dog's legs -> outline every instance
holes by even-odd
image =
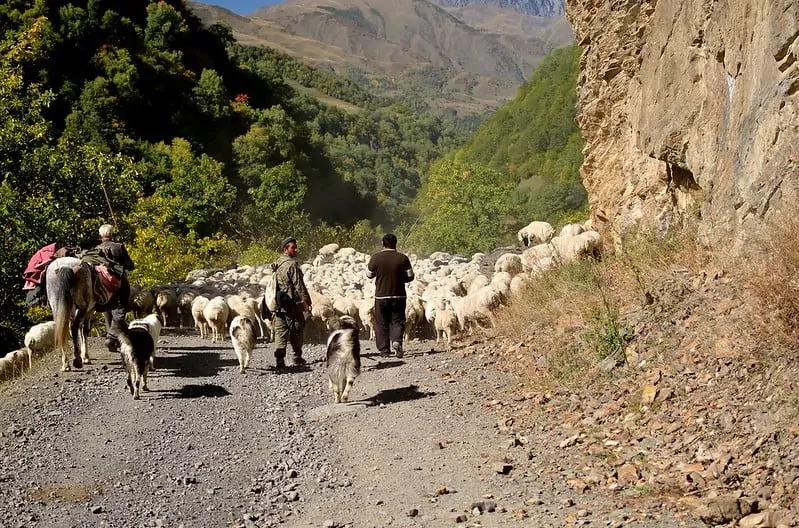
[[[340,393],[338,385],[334,383],[332,379],[329,379],[329,388],[333,394],[334,402],[335,403],[339,403],[341,402]]]
[[[237,357],[239,364],[239,372],[243,374],[245,371],[246,367],[245,358],[243,354],[243,351],[240,350],[239,347],[234,344],[234,351]]]
[[[248,368],[250,363],[251,355],[249,351],[245,349],[244,352],[244,363],[242,371],[243,372]]]
[[[135,367],[132,369],[133,397],[134,400],[140,400],[140,394],[142,378],[141,374],[137,370]]]
[[[354,378],[348,377],[344,388],[342,393],[340,397],[341,402],[345,403],[348,402],[349,397],[349,393],[352,387],[354,382]]]
[[[133,383],[132,374],[130,371],[128,371],[126,380],[126,384],[132,396],[134,393],[134,387]]]
[[[149,362],[145,362],[142,377],[143,382],[142,386],[142,390],[146,391],[150,391],[147,384],[148,378],[148,373],[150,369],[150,364]],[[151,358],[152,360],[152,355]]]

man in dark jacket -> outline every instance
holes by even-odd
[[[311,299],[304,282],[303,274],[299,264],[295,259],[298,250],[295,237],[288,237],[282,241],[282,247],[283,255],[272,265],[276,280],[278,308],[274,316],[273,323],[276,346],[275,354],[276,368],[280,369],[285,368],[285,359],[287,347],[290,342],[293,352],[293,365],[298,366],[307,364],[302,354],[305,324],[305,312],[310,313],[312,308]]]
[[[389,350],[399,358],[403,356],[402,344],[405,326],[406,295],[405,283],[414,280],[414,273],[410,261],[406,255],[397,251],[397,237],[390,233],[385,235],[382,240],[382,251],[372,255],[367,267],[367,277],[376,281],[374,314],[375,320],[375,337],[376,345],[381,357],[389,357]]]
[[[108,271],[120,278],[120,286],[108,302],[109,311],[104,312],[107,334],[105,343],[109,350],[118,350],[118,341],[117,336],[119,332],[121,322],[125,320],[125,314],[129,311],[130,287],[126,272],[135,270],[135,266],[124,244],[112,240],[114,228],[111,224],[104,224],[98,229],[101,241],[97,248],[109,262]]]

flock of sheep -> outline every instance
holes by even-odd
[[[419,335],[435,336],[436,343],[442,339],[448,344],[457,333],[494,325],[494,311],[524,289],[525,284],[559,264],[597,255],[601,246],[600,234],[590,229],[590,221],[585,224],[570,224],[563,227],[557,237],[552,226],[545,222],[533,222],[518,231],[518,240],[524,251],[519,254],[510,252],[498,256],[491,277],[481,272],[486,254],[478,253],[469,258],[438,252],[423,260],[410,255],[416,279],[407,285],[406,340]],[[131,309],[138,319],[156,310],[168,326],[195,327],[201,336],[215,343],[225,341],[229,323],[237,316],[251,318],[259,337],[268,338],[272,324],[260,318],[260,296],[271,273],[270,264],[256,266],[243,266],[229,270],[195,270],[180,284],[148,289],[132,288]],[[348,315],[358,322],[364,339],[374,339],[374,282],[366,278],[365,272],[370,256],[349,247],[341,248],[337,243],[321,247],[313,260],[302,265],[313,308],[307,322],[306,341],[323,343],[339,316]],[[33,356],[45,354],[53,349],[54,322],[50,321],[32,327],[25,338],[25,348],[10,353],[0,359],[0,379],[15,376],[31,366]]]

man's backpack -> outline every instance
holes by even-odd
[[[272,271],[272,275],[268,278],[265,286],[263,299],[261,303],[261,317],[265,320],[271,319],[279,310],[289,311],[293,307],[294,303],[288,294],[279,289],[277,283],[277,270],[289,261],[285,261],[278,266],[275,262],[271,265]]]
[[[267,280],[264,291],[264,295],[260,307],[262,319],[270,321],[278,309],[277,298],[277,279],[274,270],[272,274]]]

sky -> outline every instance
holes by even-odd
[[[250,14],[256,9],[277,4],[281,2],[281,0],[199,0],[200,3],[216,5],[223,7],[237,14],[245,16]]]

